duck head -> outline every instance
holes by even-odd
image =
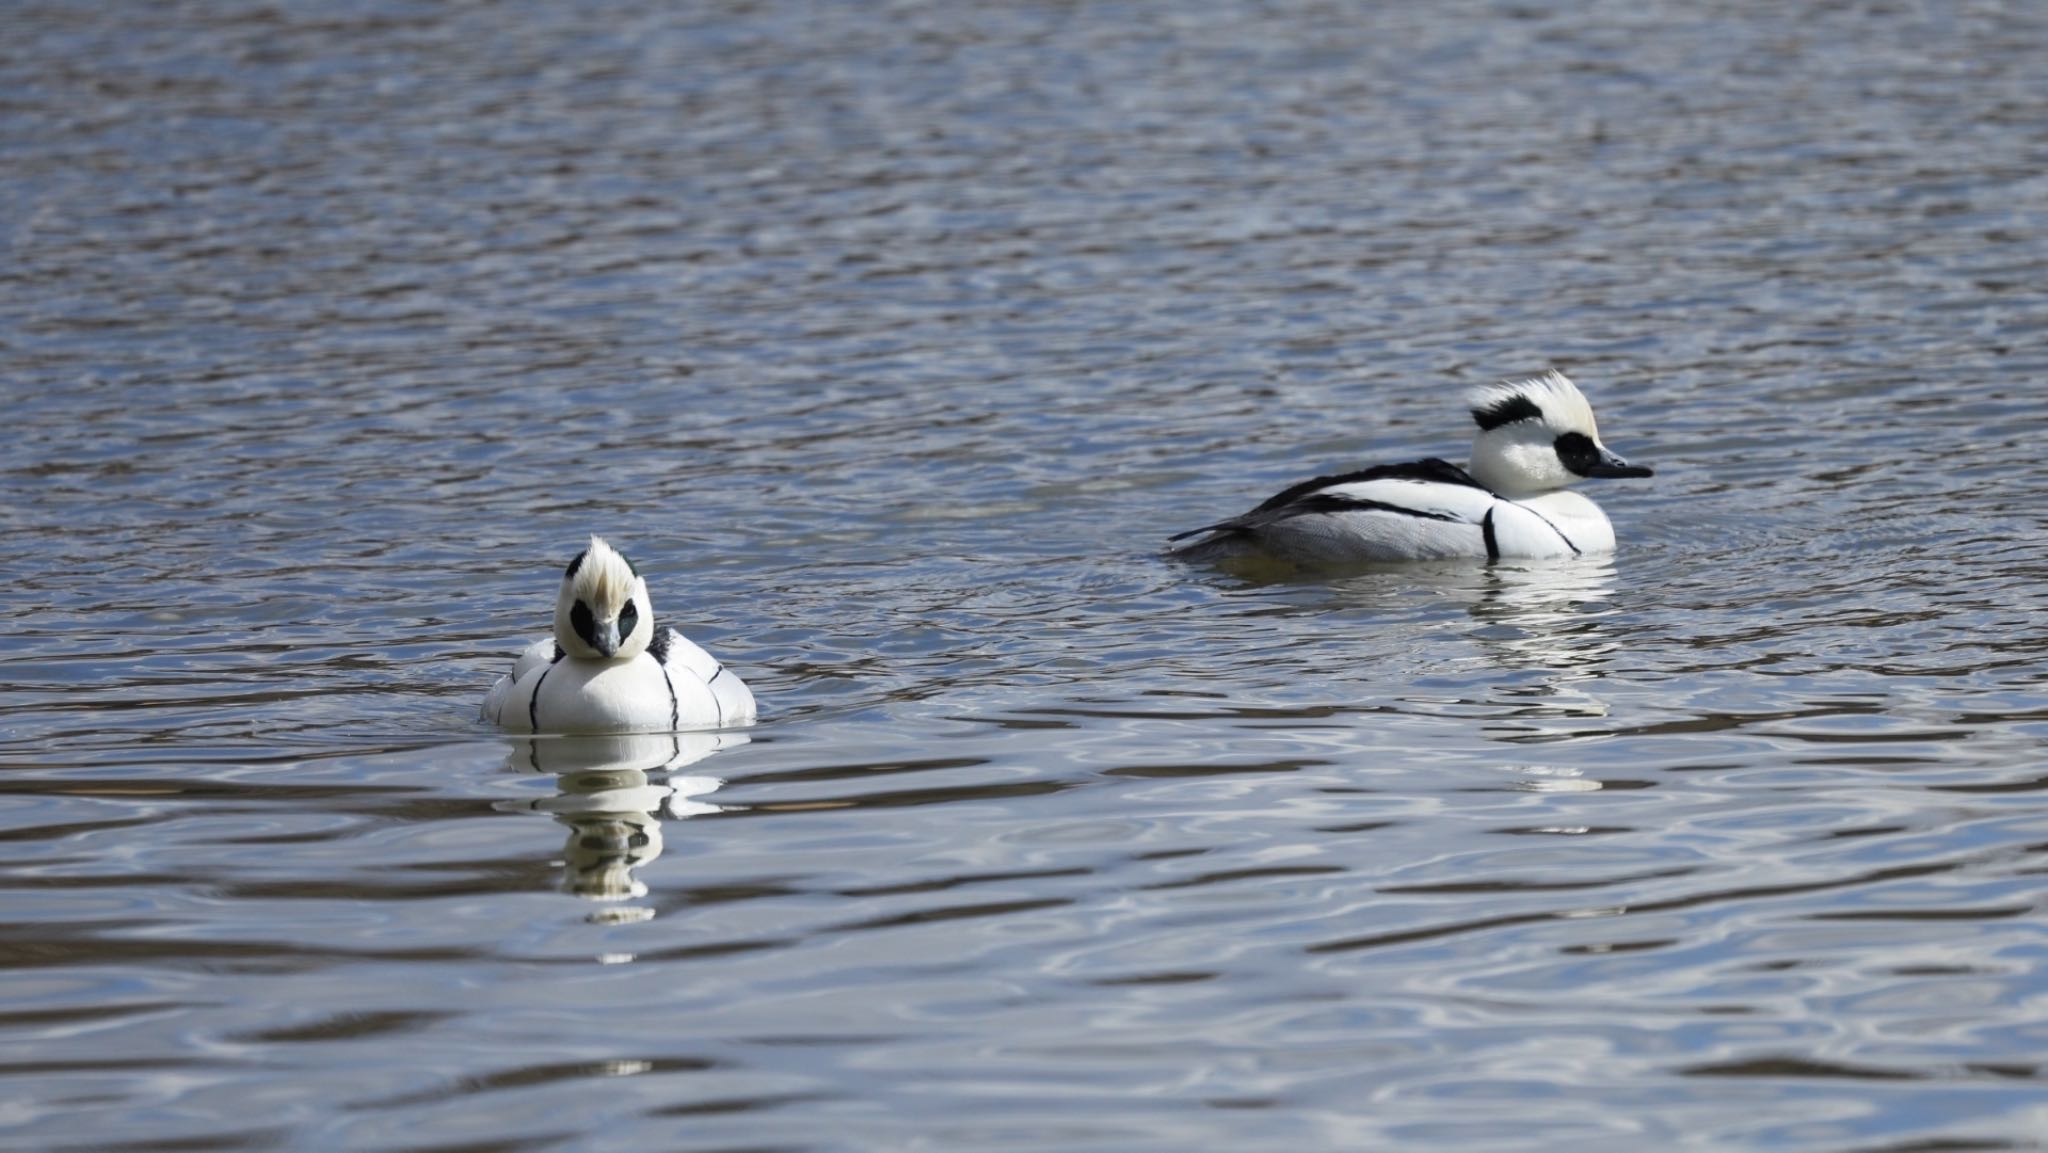
[[[1560,489],[1587,478],[1652,476],[1651,468],[1632,465],[1601,444],[1592,409],[1572,380],[1554,369],[1539,376],[1481,386],[1468,394],[1467,404],[1480,431],[1474,442],[1469,470],[1473,477],[1496,493],[1512,498],[1532,496]]]
[[[557,600],[554,638],[570,657],[587,660],[628,660],[645,651],[653,637],[653,616],[647,588],[627,558],[593,535],[587,548],[568,564]]]

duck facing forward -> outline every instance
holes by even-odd
[[[1535,377],[1482,386],[1469,393],[1467,403],[1478,430],[1467,469],[1433,458],[1312,479],[1288,488],[1243,515],[1174,536],[1173,542],[1197,538],[1172,553],[1190,561],[1264,557],[1310,565],[1454,558],[1544,558],[1613,552],[1615,540],[1611,523],[1595,502],[1567,488],[1586,478],[1648,477],[1652,469],[1628,463],[1601,444],[1591,407],[1567,375],[1554,369]]]
[[[658,731],[740,724],[755,718],[755,699],[741,680],[712,656],[671,628],[656,627],[646,584],[623,555],[594,535],[587,548],[568,564],[557,598],[553,636],[536,641],[519,655],[511,672],[494,683],[481,707],[482,718],[512,732],[586,734]]]

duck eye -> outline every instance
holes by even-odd
[[[1591,438],[1579,432],[1568,432],[1557,437],[1554,443],[1555,450],[1560,460],[1569,471],[1581,476],[1587,476],[1599,462],[1599,452]]]
[[[632,634],[637,626],[638,620],[638,615],[636,606],[630,602],[621,609],[618,619],[618,631],[622,640]]]
[[[595,618],[588,605],[579,599],[571,609],[570,617],[572,627],[578,637],[594,649],[598,647],[595,641]]]

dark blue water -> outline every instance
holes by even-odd
[[[2048,1145],[2047,811],[2041,380],[2048,376],[2048,14],[2022,4],[1182,4],[24,4],[0,24],[0,844],[0,1147],[44,1151],[1561,1149],[2036,1150]],[[1164,536],[1241,510],[1295,479],[1380,460],[1464,455],[1463,387],[1556,364],[1588,391],[1609,444],[1659,475],[1598,489],[1623,544],[1613,559],[1401,570],[1267,582],[1163,562]],[[548,621],[560,566],[594,530],[630,550],[669,618],[755,687],[764,721],[743,733],[604,744],[507,741],[473,719],[485,687]]]

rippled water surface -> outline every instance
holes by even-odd
[[[459,1153],[573,1150],[2036,1150],[2048,1147],[2048,637],[2043,628],[2048,352],[2048,15],[2030,3],[1053,3],[25,3],[0,44],[0,857],[0,1146],[43,1152],[323,1149]],[[1269,581],[1162,561],[1163,536],[1242,509],[1294,479],[1377,460],[1464,453],[1463,387],[1554,363],[1581,380],[1613,446],[1659,475],[1599,488],[1624,544],[1611,561],[1439,566]],[[661,611],[755,686],[764,720],[746,732],[592,742],[505,740],[473,719],[484,688],[548,621],[560,565],[596,530],[633,553]]]

